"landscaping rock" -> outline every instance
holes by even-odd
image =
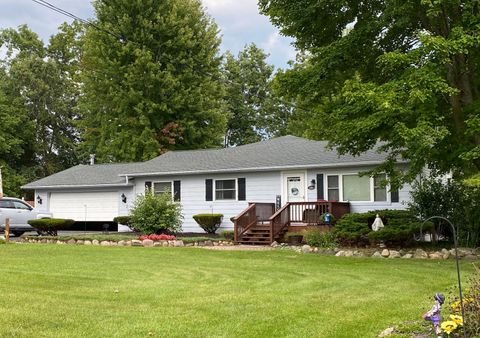
[[[361,251],[354,251],[354,256],[359,257],[363,257],[366,255]]]
[[[335,256],[340,257],[346,256],[345,255],[345,251],[339,250],[341,251],[338,251],[335,255]]]
[[[413,254],[409,253],[408,253],[403,256],[401,257],[404,259],[409,259],[413,258]]]
[[[311,249],[312,248],[308,245],[303,245],[301,248],[302,253],[309,253]]]
[[[118,242],[114,241],[110,241],[110,245],[113,246],[118,246]]]
[[[102,246],[110,246],[110,242],[108,241],[101,241],[100,244]]]
[[[190,247],[194,246],[194,243],[186,243],[185,245],[186,247]]]
[[[319,249],[315,247],[313,250],[314,253],[318,253],[319,251]]]
[[[92,245],[92,242],[89,240],[85,240],[84,243],[84,245]]]
[[[378,251],[377,251],[371,256],[374,258],[384,258],[384,256]]]
[[[175,240],[174,242],[174,246],[177,247],[183,247],[184,245],[184,244],[183,240]]]
[[[397,258],[401,258],[401,254],[398,251],[392,250],[390,252],[389,258],[393,258],[391,259]]]
[[[418,250],[417,248],[414,254],[414,258],[419,259],[426,259],[428,258],[428,254],[422,249],[419,248]]]
[[[145,247],[153,247],[154,245],[154,241],[149,239],[145,239],[142,241],[142,245]]]
[[[450,252],[449,252],[447,249],[445,253],[442,253],[442,258],[445,259],[449,259],[451,256]]]
[[[277,241],[274,241],[273,244],[272,242],[270,246],[274,248],[278,247],[279,245]]]
[[[142,241],[138,240],[132,240],[131,242],[132,246],[143,246],[143,245]]]
[[[393,334],[395,330],[395,328],[394,327],[390,327],[381,332],[378,336],[380,338],[386,337]]]
[[[84,240],[77,240],[76,243],[78,245],[83,245],[84,244]]]
[[[391,252],[387,249],[383,249],[381,253],[382,257],[386,258],[389,257],[390,253]]]
[[[333,255],[335,254],[335,250],[333,249],[328,249],[323,252],[323,253],[327,255]]]
[[[41,239],[40,242],[43,243],[47,243],[47,240],[45,239]]]
[[[221,244],[219,242],[213,241],[212,240],[213,246],[218,246]]]
[[[430,253],[429,256],[430,259],[443,259],[443,255],[439,252],[432,252],[434,253]]]
[[[132,241],[128,240],[130,241],[126,241],[125,245],[128,246],[132,246]]]
[[[125,246],[126,244],[124,240],[122,240],[118,242],[118,246]]]
[[[97,240],[92,240],[92,245],[98,245],[101,243]]]
[[[152,246],[157,247],[161,247],[162,245],[162,243],[160,242],[154,242],[154,245]]]
[[[349,250],[348,250],[346,251],[345,252],[345,257],[352,257],[354,255],[353,251]]]
[[[168,247],[169,246],[169,242],[167,241],[162,241],[162,247]]]
[[[472,254],[469,254],[463,257],[465,260],[475,260],[479,258],[477,256]]]
[[[67,241],[67,244],[76,244],[76,240],[75,239],[71,239]]]

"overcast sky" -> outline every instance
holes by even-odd
[[[287,68],[287,61],[295,58],[295,50],[290,44],[291,40],[280,35],[277,29],[271,25],[268,18],[258,14],[257,0],[202,0],[208,12],[218,24],[221,31],[223,51],[230,50],[235,54],[246,44],[253,42],[270,54],[269,63],[273,64],[278,68]],[[39,5],[30,0],[0,0],[2,7],[0,14],[0,28],[15,27],[22,24],[26,24],[46,41],[49,36],[55,33],[57,28],[63,21],[72,21],[67,17]],[[94,14],[90,0],[47,0],[52,4],[85,19],[92,18]]]

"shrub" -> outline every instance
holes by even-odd
[[[117,216],[112,220],[118,224],[120,224],[124,225],[129,226],[131,222],[131,216]]]
[[[193,216],[193,218],[202,229],[206,232],[213,235],[220,226],[223,219],[223,214],[198,214]]]
[[[458,228],[458,233],[459,241],[461,245],[474,247],[480,245],[480,186],[473,184],[468,181],[465,183],[452,180],[444,180],[434,177],[428,177],[414,184],[411,193],[412,200],[409,204],[410,211],[422,219],[426,219],[433,216],[441,216],[446,218],[453,222]],[[440,224],[440,220],[434,220],[435,224]],[[448,226],[446,231],[450,231]],[[451,233],[446,234],[451,236]]]
[[[374,244],[381,241],[388,245],[409,245],[414,243],[415,236],[420,232],[421,222],[416,218],[412,212],[403,210],[379,210],[363,213],[358,213],[346,214],[337,222],[333,232],[340,243],[344,245],[351,245],[364,246],[370,243]],[[378,213],[384,222],[385,227],[375,233],[370,227]],[[433,223],[426,223],[422,230],[427,232],[433,229]]]
[[[303,242],[303,237],[304,239],[305,232],[288,232],[284,234],[284,238],[288,243],[293,244],[299,244]]]
[[[174,233],[181,230],[181,224],[183,217],[181,213],[181,208],[180,204],[172,202],[170,194],[164,194],[156,195],[149,193],[145,193],[147,194],[138,196],[131,211],[130,221],[129,226],[140,232],[145,234],[164,233]]]
[[[36,229],[42,234],[44,233],[50,236],[57,236],[58,230],[64,230],[69,228],[76,222],[71,219],[63,219],[49,218],[51,219],[44,218],[46,219],[41,219],[29,220],[27,223]]]
[[[322,232],[318,230],[310,230],[306,232],[304,237],[306,242],[308,245],[323,248],[335,248],[337,245],[336,238],[333,232],[330,231],[326,232]]]
[[[234,231],[232,230],[225,230],[220,233],[221,236],[228,240],[233,240],[234,238]]]

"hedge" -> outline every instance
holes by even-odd
[[[193,216],[193,218],[202,229],[206,232],[213,235],[220,226],[223,219],[224,214],[198,214]]]
[[[60,219],[52,218],[48,219],[47,218],[43,219],[28,220],[28,224],[35,228],[39,233],[44,233],[51,236],[57,236],[58,230],[65,230],[71,227],[75,222],[74,220],[70,219]]]

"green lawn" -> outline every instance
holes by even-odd
[[[366,258],[345,258],[299,254],[288,251],[250,252],[233,252],[188,248],[154,248],[75,246],[66,245],[13,244],[0,246],[0,337],[270,337],[376,337],[379,332],[393,323],[416,319],[431,306],[431,295],[455,285],[454,261],[381,260]],[[471,271],[469,263],[463,263],[464,272]]]

